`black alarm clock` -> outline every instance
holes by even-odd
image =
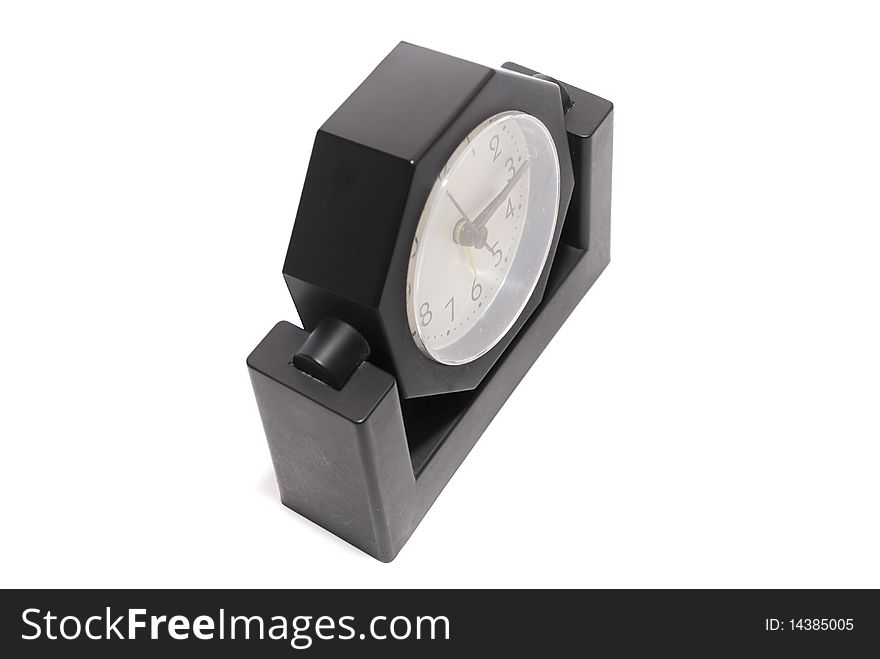
[[[603,99],[512,63],[496,70],[402,42],[390,53],[318,131],[282,272],[304,327],[279,322],[248,357],[248,366],[284,504],[382,561],[393,559],[498,410],[562,323],[609,262],[613,104]]]

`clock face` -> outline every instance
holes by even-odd
[[[554,141],[543,123],[531,115],[512,111],[495,115],[473,129],[443,167],[426,202],[414,237],[407,275],[406,302],[410,331],[418,347],[433,360],[450,365],[465,364],[485,354],[501,340],[517,320],[533,292],[548,257],[556,226],[560,191],[560,168]]]

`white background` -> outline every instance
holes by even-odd
[[[878,24],[867,3],[733,3],[725,10],[704,3],[468,2],[439,3],[297,2],[3,3],[0,14],[0,582],[2,586],[506,587],[511,586],[880,587],[880,447],[880,260]],[[611,99],[616,104],[612,263],[510,399],[393,564],[380,564],[281,506],[244,358],[278,319],[297,319],[280,273],[315,130],[400,39],[494,66],[511,59]]]

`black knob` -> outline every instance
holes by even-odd
[[[566,113],[570,110],[573,105],[570,95],[568,91],[563,84],[553,78],[550,77],[543,74],[534,74],[533,77],[553,83],[559,87],[562,100],[563,112]]]
[[[350,325],[335,318],[325,318],[314,329],[291,360],[293,366],[314,378],[336,389],[341,389],[361,363],[367,359],[370,353],[369,345],[362,335]]]

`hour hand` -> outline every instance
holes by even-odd
[[[445,192],[448,197],[453,205],[454,205],[456,209],[460,214],[461,218],[469,221],[468,215],[464,211],[460,205],[452,194],[447,187]]]

